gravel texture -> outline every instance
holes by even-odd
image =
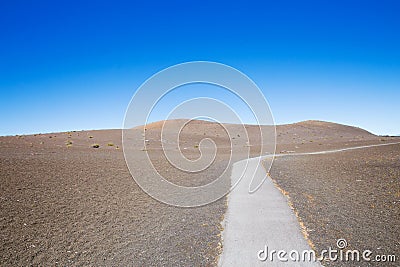
[[[200,208],[181,208],[169,206],[153,199],[143,192],[134,181],[127,168],[122,151],[121,130],[103,130],[0,137],[0,266],[215,266],[221,251],[221,224],[226,208],[226,197]],[[288,191],[301,218],[305,223],[311,239],[319,249],[331,244],[339,237],[348,239],[350,246],[359,248],[368,247],[380,251],[399,252],[398,240],[399,232],[399,146],[379,148],[326,155],[280,158],[273,165],[272,175],[281,187]],[[212,138],[219,147],[215,162],[205,175],[193,175],[175,170],[163,157],[159,138],[160,124],[153,124],[148,127],[149,144],[143,151],[143,140],[137,140],[137,149],[131,153],[148,153],[156,168],[171,181],[184,186],[205,184],[211,181],[229,166],[230,141],[224,130],[212,123],[196,122],[182,131],[179,141],[185,156],[191,159],[199,157],[199,141],[206,137]],[[397,138],[377,137],[361,129],[329,123],[310,121],[291,125],[278,126],[278,153],[314,151],[392,141]],[[238,132],[232,142],[243,150],[235,159],[246,158],[246,148],[250,149],[250,156],[257,156],[260,151],[256,126],[247,126],[251,146],[244,145],[244,136]]]
[[[372,258],[376,255],[393,255],[397,256],[397,261],[390,263],[386,262],[383,266],[399,266],[400,257],[400,144],[397,144],[321,155],[289,156],[276,158],[270,174],[278,186],[289,198],[296,212],[317,252],[330,248],[337,249],[336,241],[343,237],[349,245],[343,251],[356,249],[362,251],[367,249],[373,252]],[[374,262],[326,261],[322,263],[327,266],[382,266],[382,263]]]

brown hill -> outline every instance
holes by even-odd
[[[226,207],[226,199],[221,199],[209,205],[195,209],[184,209],[165,205],[149,197],[132,179],[122,153],[121,129],[111,130],[83,131],[0,137],[0,218],[0,262],[6,266],[45,265],[89,265],[154,266],[161,262],[168,266],[214,265],[220,252],[220,226]],[[161,122],[149,124],[145,136],[141,135],[140,128],[136,129],[137,136],[131,139],[131,152],[139,158],[147,152],[157,170],[172,182],[183,186],[200,185],[207,183],[224,171],[230,159],[231,150],[229,138],[221,125],[206,121],[193,121],[184,129],[179,137],[180,149],[186,157],[196,159],[199,155],[199,141],[210,136],[219,148],[214,163],[205,173],[194,174],[181,171],[167,163],[161,149],[160,136]],[[278,151],[314,151],[400,140],[392,137],[377,137],[359,128],[324,122],[308,121],[287,125],[277,125]],[[237,157],[247,157],[247,142],[238,125],[226,124],[226,128],[233,128],[235,136],[231,136],[233,145],[240,148]],[[252,155],[257,156],[257,125],[247,125]],[[174,144],[178,141],[173,133],[181,124],[181,120],[166,122],[171,128],[162,144]],[[137,170],[133,175],[146,177],[147,173]],[[283,162],[280,171],[293,165]],[[323,169],[316,169],[309,173],[318,174]],[[322,188],[333,188],[322,183]],[[206,147],[203,152],[213,151]],[[380,161],[374,167],[382,165]]]
[[[367,144],[374,142],[380,142],[392,140],[393,138],[377,136],[363,129],[356,127],[329,122],[313,120],[309,120],[291,124],[277,125],[276,130],[277,152],[283,152],[294,151],[299,152],[332,149],[349,146],[355,146]],[[224,127],[234,133],[239,133],[232,136],[233,143],[240,146],[246,142],[246,134],[243,134],[241,125],[229,124],[224,124],[220,125],[214,122],[199,120],[193,120],[185,126],[181,132],[180,137],[190,143],[197,142],[206,137],[210,137],[214,140],[219,140],[219,144],[223,146],[228,146],[229,137],[225,132]],[[165,133],[175,133],[188,120],[170,120],[151,123],[146,125],[147,133],[150,139],[152,135],[158,140],[163,124]],[[256,146],[260,143],[259,130],[259,126],[255,125],[245,125],[251,144]],[[267,127],[272,130],[270,126],[262,126]],[[271,147],[266,150],[270,151]]]
[[[356,127],[329,122],[312,120],[305,121],[291,124],[279,125],[277,127],[277,137],[279,143],[298,143],[320,141],[326,141],[328,140],[337,142],[338,141],[356,141],[376,139],[378,137],[363,129]]]

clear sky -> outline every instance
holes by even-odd
[[[244,72],[260,86],[270,104],[277,124],[313,119],[332,121],[362,127],[376,134],[400,134],[400,1],[320,1],[226,1],[125,1],[0,1],[0,115],[1,122],[0,135],[91,129],[121,128],[125,110],[135,90],[151,75],[169,66],[186,61],[205,60],[227,64]]]

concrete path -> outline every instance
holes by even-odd
[[[239,161],[233,165],[232,172],[233,180],[237,180],[237,176],[240,176],[245,168],[247,169],[242,179],[239,183],[228,196],[228,209],[224,219],[223,244],[223,252],[220,258],[219,266],[322,266],[318,263],[302,262],[281,262],[277,259],[275,253],[272,263],[270,257],[265,261],[258,260],[258,255],[261,250],[265,250],[265,246],[268,246],[268,250],[286,250],[288,254],[292,250],[302,251],[311,249],[302,234],[298,221],[288,204],[286,199],[274,185],[271,179],[266,179],[260,188],[253,194],[249,194],[249,185],[253,176],[252,169],[257,168],[256,176],[261,177],[265,177],[266,173],[262,165],[256,166],[259,162],[259,157],[247,160]],[[261,258],[265,257],[265,254],[260,254]],[[249,164],[246,168],[246,163]]]
[[[296,256],[296,254],[289,254],[294,250],[301,254],[305,251],[311,250],[302,233],[298,221],[293,212],[288,205],[287,200],[274,185],[271,179],[266,179],[255,193],[249,194],[249,185],[252,181],[254,170],[256,170],[255,177],[255,181],[262,181],[266,176],[266,171],[260,163],[260,158],[253,158],[235,163],[232,168],[232,181],[237,181],[239,177],[243,174],[242,180],[238,184],[230,193],[228,197],[228,209],[223,223],[224,229],[222,234],[223,242],[223,251],[219,261],[219,266],[321,266],[319,262],[301,261],[296,261],[290,260]],[[372,145],[317,152],[285,154],[280,154],[275,156],[294,156],[333,153],[356,149],[387,145],[400,144],[398,143],[389,143],[385,144]],[[273,251],[285,250],[288,254],[282,255],[283,260],[288,259],[286,262],[278,259],[277,253],[273,253],[273,259],[270,254]],[[258,258],[264,259],[268,255],[267,259],[263,261]],[[266,155],[265,159],[269,159]]]

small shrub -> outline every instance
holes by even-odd
[[[110,142],[106,145],[109,146],[113,146],[115,145],[111,142]]]
[[[94,148],[98,148],[101,146],[98,144],[92,144],[91,147]]]

